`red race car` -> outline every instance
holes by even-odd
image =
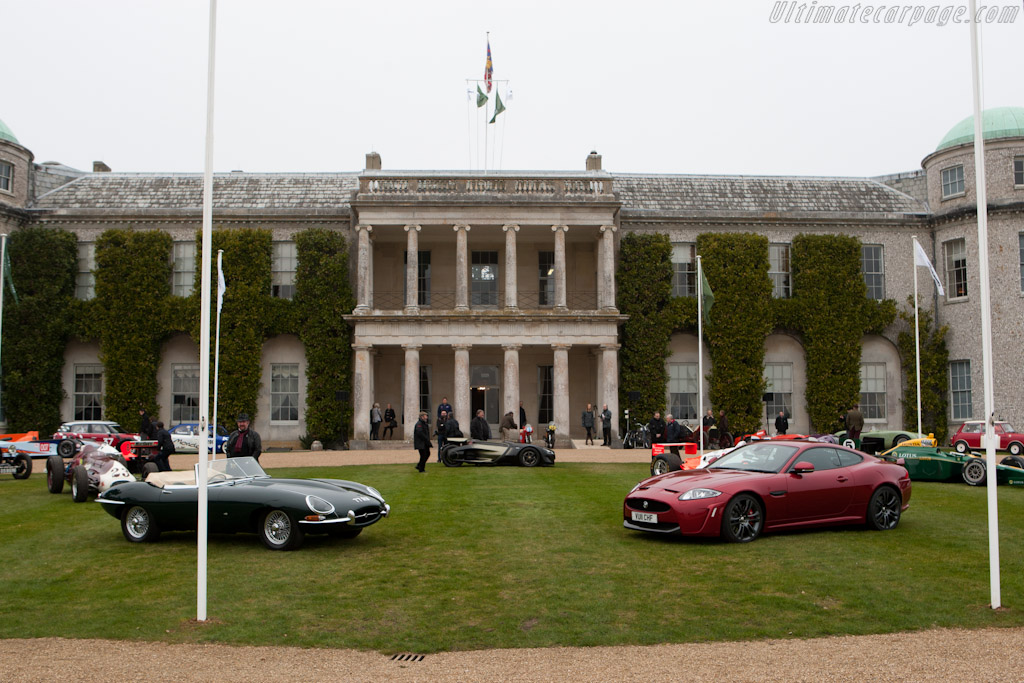
[[[985,421],[968,421],[963,423],[955,434],[950,438],[950,443],[958,453],[965,453],[969,450],[979,450],[983,448],[981,444],[982,438],[985,432]],[[1007,451],[1014,456],[1021,456],[1024,452],[1024,434],[1016,432],[1010,423],[998,420],[994,425],[995,436],[998,440],[997,449]]]
[[[814,442],[773,440],[754,442],[735,449],[703,469],[683,470],[649,478],[637,484],[624,500],[624,528],[641,531],[689,536],[720,536],[732,542],[752,542],[764,531],[838,525],[864,524],[876,530],[895,529],[911,498],[911,483],[906,468],[838,445]]]
[[[73,438],[86,439],[105,443],[123,452],[121,444],[126,441],[140,441],[139,434],[127,433],[118,423],[110,421],[91,420],[93,421],[75,421],[63,423],[53,437],[54,439]]]

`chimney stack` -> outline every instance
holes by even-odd
[[[104,172],[111,172],[111,168],[107,164],[102,161],[93,161],[93,172],[97,173]]]
[[[588,156],[586,160],[586,171],[598,171],[602,170],[602,157],[596,151],[592,151]]]
[[[381,170],[381,156],[375,152],[366,154],[365,170]]]

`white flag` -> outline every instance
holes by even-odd
[[[220,312],[222,308],[224,294],[226,290],[226,284],[222,268],[221,260],[218,257],[218,312]]]
[[[915,255],[915,266],[920,267],[927,267],[934,281],[940,296],[944,296],[944,290],[939,277],[925,252],[920,244],[915,237],[914,241]]]

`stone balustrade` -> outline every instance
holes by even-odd
[[[576,199],[589,197],[602,198],[611,198],[613,194],[612,177],[509,176],[479,177],[398,175],[391,176],[374,174],[359,176],[359,195],[371,197],[378,196],[411,195],[441,196],[460,195],[478,196],[482,198],[500,195],[546,198],[571,197]]]

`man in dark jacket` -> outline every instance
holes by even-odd
[[[778,435],[786,435],[788,431],[788,420],[784,411],[780,410],[778,416],[775,420],[775,427]]]
[[[721,448],[728,448],[733,445],[731,436],[728,432],[729,426],[728,420],[725,414],[724,410],[720,410],[718,420],[718,425],[720,445]]]
[[[431,444],[427,412],[421,412],[418,420],[414,428],[414,447],[419,453],[419,461],[415,469],[421,473],[425,473],[425,464],[429,460]]]
[[[170,471],[169,456],[175,452],[175,447],[169,432],[165,429],[162,421],[155,422],[156,432],[156,439],[159,445],[159,450],[158,455],[153,459],[159,471]]]
[[[261,438],[257,432],[250,428],[250,417],[245,413],[240,413],[237,418],[238,428],[229,435],[226,452],[228,457],[254,457],[258,462],[262,449]]]
[[[863,415],[859,409],[859,404],[855,404],[848,412],[845,420],[848,438],[852,439],[859,444],[860,436],[864,426],[864,419]]]
[[[139,429],[140,438],[144,440],[151,440],[156,439],[156,428],[144,408],[140,406],[139,410],[140,420],[140,431]]]
[[[517,428],[515,423],[513,411],[508,411],[503,417],[499,425],[503,441],[516,441],[514,433]]]
[[[648,424],[648,430],[649,430],[652,443],[663,443],[665,440],[665,433],[666,425],[665,421],[661,419],[660,412],[656,411],[653,418]]]
[[[681,442],[683,437],[683,430],[682,425],[677,422],[672,414],[666,414],[667,422],[665,428],[665,442],[670,444],[675,443],[677,444]],[[679,453],[679,446],[671,446],[670,451],[675,454]]]
[[[611,446],[611,441],[612,412],[608,408],[607,404],[604,404],[600,416],[602,426],[603,446]]]
[[[443,396],[442,401],[439,405],[437,411],[437,415],[439,419],[441,413],[444,412],[448,414],[449,416],[453,414],[453,409],[447,398]]]
[[[478,409],[476,415],[472,420],[470,429],[471,437],[474,441],[488,441],[491,437],[491,433],[489,425],[485,417],[483,409]]]

